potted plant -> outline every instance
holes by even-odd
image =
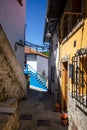
[[[59,103],[55,103],[55,108],[56,112],[60,112],[60,104]]]
[[[68,123],[68,114],[66,113],[61,113],[61,122],[65,127]]]

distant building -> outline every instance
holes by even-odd
[[[41,53],[34,50],[27,46],[25,46],[25,63],[29,65],[37,72],[42,75],[46,78],[48,77],[48,56],[45,55]]]

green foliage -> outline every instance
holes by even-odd
[[[46,52],[40,52],[43,54],[47,56],[49,56],[49,52],[48,51]]]

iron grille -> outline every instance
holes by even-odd
[[[73,67],[72,76],[72,97],[79,101],[80,103],[86,107],[87,107],[87,50],[85,49],[82,49],[78,50],[76,54],[72,57],[72,63]]]

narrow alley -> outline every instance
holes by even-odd
[[[0,0],[0,130],[87,130],[87,0],[24,0]]]
[[[60,113],[61,112],[55,112],[54,103],[51,96],[46,92],[42,92],[31,89],[28,90],[28,95],[27,99],[26,99],[19,101],[18,106],[18,111],[20,116],[19,125],[19,129],[17,130],[67,130],[67,127],[69,126],[64,126],[61,124]]]

